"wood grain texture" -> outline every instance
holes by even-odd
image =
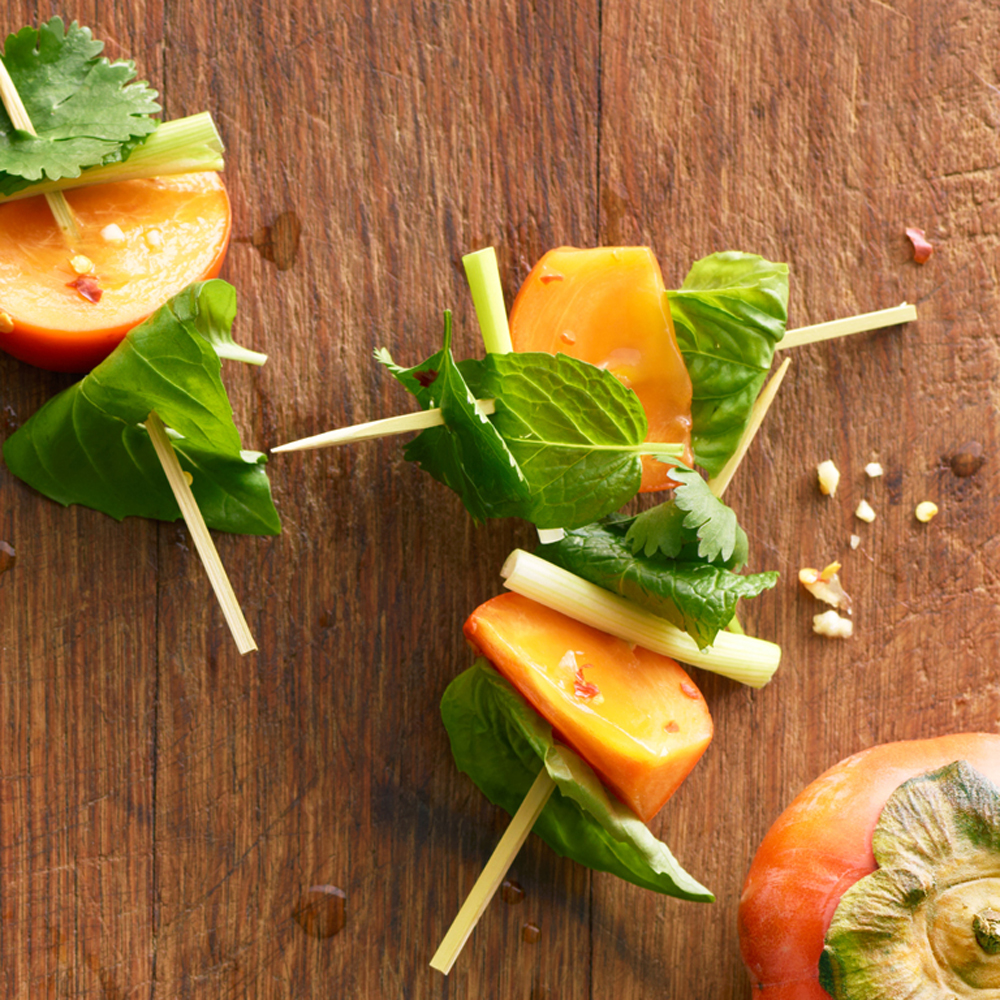
[[[112,0],[67,11],[108,41],[109,55],[133,55],[172,117],[211,108],[225,139],[235,235],[224,274],[240,292],[236,339],[271,356],[262,370],[227,363],[224,372],[246,447],[262,448],[409,406],[370,356],[376,346],[412,363],[439,347],[443,309],[454,309],[459,357],[481,350],[459,257],[494,243],[509,301],[535,259],[554,244],[649,243],[674,286],[698,256],[734,247],[790,262],[793,327],[911,300],[921,316],[911,327],[801,348],[755,445],[727,495],[750,534],[754,569],[779,568],[783,583],[746,610],[750,631],[783,644],[785,661],[771,686],[754,692],[717,677],[698,676],[716,722],[716,741],[652,828],[719,898],[711,907],[664,899],[558,858],[530,837],[510,873],[526,890],[522,904],[492,903],[448,979],[426,964],[507,822],[453,766],[436,705],[447,682],[470,661],[459,631],[468,612],[499,590],[498,568],[513,545],[534,545],[525,524],[472,525],[455,498],[402,461],[399,440],[273,457],[269,468],[285,531],[275,539],[214,536],[261,651],[238,657],[183,526],[110,518],[43,500],[0,467],[0,537],[18,553],[0,584],[0,992],[11,997],[175,998],[294,997],[749,998],[736,942],[735,905],[754,848],[780,809],[816,774],[850,752],[886,740],[1000,726],[997,420],[998,90],[994,65],[1000,12],[975,2],[663,3],[376,3],[293,0],[287,4]],[[840,644],[810,634],[814,602],[795,583],[797,568],[837,559],[855,603],[856,638]],[[70,380],[0,357],[0,433],[6,435]],[[343,889],[345,928],[326,940],[309,936],[295,919],[312,886]],[[987,462],[973,477],[956,478],[946,460],[970,439],[982,442]],[[845,476],[835,499],[816,493],[814,465],[833,457]],[[904,228],[924,227],[937,250],[925,266],[913,264]],[[51,16],[49,5],[11,0],[6,29]],[[921,526],[911,512],[923,498],[940,504],[939,518]],[[863,495],[879,515],[870,526],[852,516]],[[877,456],[887,475],[869,482],[861,469]],[[536,944],[522,939],[525,922],[541,928]]]

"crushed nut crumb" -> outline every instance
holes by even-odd
[[[850,537],[850,546],[852,550],[856,550],[860,546],[861,540],[860,536],[853,534]]]
[[[849,614],[851,610],[852,600],[841,584],[838,573],[842,565],[838,562],[832,562],[821,571],[811,568],[804,568],[799,571],[799,581],[814,597],[837,608],[843,608]]]
[[[884,473],[882,465],[877,462],[871,462],[866,465],[864,470],[869,478],[876,478],[881,477]]]
[[[107,242],[114,244],[120,244],[125,242],[126,237],[122,229],[116,223],[111,223],[103,228],[100,233],[101,237]]]
[[[826,460],[818,464],[817,469],[819,488],[824,495],[833,496],[835,495],[840,479],[840,475],[839,471],[832,460]]]
[[[160,249],[163,245],[163,237],[161,231],[155,228],[149,230],[144,233],[144,240],[150,249]]]
[[[933,519],[939,512],[939,507],[934,503],[929,501],[925,501],[918,504],[915,509],[915,516],[919,522],[926,523]]]
[[[832,638],[850,638],[853,634],[853,622],[838,615],[836,611],[832,610],[814,616],[813,623],[813,631],[817,634]]]
[[[868,523],[874,522],[876,516],[875,512],[867,500],[862,499],[859,503],[855,511],[855,515],[858,519]]]

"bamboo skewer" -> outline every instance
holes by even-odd
[[[207,574],[240,653],[245,654],[257,648],[218,553],[162,421],[155,412],[151,412],[144,423]]]
[[[329,431],[272,448],[272,453],[305,450],[328,447],[443,424],[439,409],[429,409],[424,411]],[[898,306],[788,331],[776,347],[780,350],[793,348],[820,341],[879,329],[912,321],[917,318],[916,307],[905,303]],[[405,423],[404,418],[412,418],[415,422],[411,427]],[[494,402],[483,400],[476,404],[480,406]],[[361,432],[358,436],[352,435],[354,431]],[[379,431],[376,425],[381,425],[383,429]],[[429,423],[417,423],[426,419]]]
[[[4,63],[0,59],[0,97],[11,121],[15,128],[34,136],[38,135],[28,115],[22,100]],[[60,191],[46,193],[45,197],[58,227],[69,242],[79,240],[80,234],[73,214],[65,195]]]

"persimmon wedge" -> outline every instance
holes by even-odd
[[[608,370],[636,392],[645,410],[649,428],[647,440],[684,444],[683,462],[691,466],[691,412],[692,384],[677,343],[659,264],[649,247],[604,247],[589,249],[563,247],[547,252],[534,267],[519,290],[509,317],[513,350],[567,354]],[[669,466],[644,456],[641,492],[661,490],[675,485],[669,478]]]
[[[514,593],[505,593],[483,604],[470,615],[464,627],[465,636],[552,726],[556,736],[587,761],[606,785],[644,821],[653,818],[699,760],[712,738],[713,726],[706,702],[686,672],[672,659],[629,644]]]
[[[78,223],[81,238],[70,245],[57,228],[44,198],[38,197],[0,204],[0,348],[23,361],[52,371],[87,371],[106,357],[130,330],[190,283],[216,276],[222,265],[231,232],[231,208],[223,183],[215,172],[205,172],[106,184],[69,191],[66,195]]]

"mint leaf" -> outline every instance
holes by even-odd
[[[657,552],[633,551],[626,536],[630,532],[628,519],[607,520],[568,532],[560,541],[539,546],[535,554],[664,618],[692,636],[701,649],[711,645],[719,631],[732,621],[739,598],[752,598],[775,585],[779,574],[771,572],[740,576],[720,566],[696,561],[696,553],[687,548],[683,559],[669,558]]]
[[[758,256],[733,251],[711,255],[694,264],[679,291],[666,292],[678,342],[692,381],[692,444],[696,463],[715,476],[735,450],[772,362],[774,349],[783,337],[787,320],[788,290],[788,267]]]
[[[79,176],[83,168],[124,158],[133,145],[156,129],[158,122],[149,116],[161,110],[156,101],[157,94],[144,82],[130,83],[136,75],[134,62],[98,58],[104,43],[93,39],[90,30],[73,22],[67,30],[58,16],[36,29],[29,27],[7,37],[2,58],[38,136],[16,130],[5,110],[0,105],[0,193],[9,194],[45,177],[52,180]]]
[[[661,894],[710,903],[714,897],[682,868],[665,845],[626,806],[605,790],[595,772],[571,750],[555,742],[551,728],[524,700],[514,688],[482,658],[452,682],[442,697],[441,711],[456,763],[493,802],[513,816],[543,765],[558,786],[532,829],[558,854]]]
[[[220,375],[221,363],[217,349],[239,352],[230,335],[235,292],[224,281],[214,280],[190,286],[129,333],[115,351],[86,377],[49,401],[4,443],[3,454],[10,471],[41,492],[64,505],[79,503],[120,519],[131,515],[171,521],[182,517],[143,424],[153,409],[168,426],[181,466],[192,474],[192,489],[208,527],[247,534],[277,534],[281,530],[260,452],[244,452]]]
[[[605,370],[565,356],[540,353],[489,354],[484,360],[455,362],[450,351],[450,314],[446,314],[446,348],[414,368],[400,368],[383,348],[375,355],[425,408],[440,406],[446,426],[427,429],[409,443],[403,455],[458,493],[474,518],[520,516],[541,527],[576,527],[599,518],[625,504],[637,492],[641,479],[641,451],[646,432],[646,417],[635,394]],[[472,404],[475,399],[495,399],[496,411],[489,420],[479,415]]]

